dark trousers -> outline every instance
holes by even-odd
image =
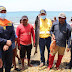
[[[20,58],[24,58],[25,56],[26,51],[27,53],[27,59],[30,59],[31,52],[32,46],[32,44],[27,46],[25,45],[21,45],[20,43],[21,48],[20,53]]]
[[[4,69],[5,67],[5,72],[10,72],[12,63],[12,48],[9,48],[9,50],[5,51],[2,52],[2,57],[3,63]],[[1,69],[0,67],[0,72],[3,72],[3,66]]]
[[[72,68],[72,39],[71,42],[71,59],[69,64]]]
[[[71,49],[71,59],[69,64],[72,68],[72,46]]]
[[[49,38],[40,38],[39,40],[39,44],[41,57],[41,63],[42,61],[45,65],[45,59],[44,55],[45,47],[46,45],[48,52],[48,59],[49,61],[49,57],[50,49],[49,51],[51,41],[51,37],[47,37]],[[47,62],[48,64],[48,61]]]

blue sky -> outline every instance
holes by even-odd
[[[0,5],[5,6],[7,9],[7,11],[41,11],[39,10],[44,9],[48,11],[72,11],[72,0],[0,0]]]

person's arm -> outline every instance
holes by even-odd
[[[55,33],[53,33],[54,31],[54,24],[53,24],[50,31],[51,35]]]
[[[70,25],[67,31],[67,45],[68,43],[67,52],[71,49],[69,49],[70,47],[71,35],[71,30]]]
[[[67,34],[67,39],[68,37],[67,41],[68,39],[68,48],[70,48],[70,44],[71,38],[71,28],[69,27]]]
[[[1,38],[0,39],[0,44],[6,45],[5,44],[7,43],[7,39]]]
[[[19,25],[16,30],[16,34],[18,38],[17,40],[18,46],[19,49],[20,47],[20,30]]]
[[[15,35],[15,48],[17,45],[17,41],[18,39],[16,33]]]
[[[11,27],[12,31],[10,39],[12,42],[12,44],[15,40],[15,32],[13,24],[12,25],[12,29]]]
[[[52,40],[55,40],[54,29],[54,23],[51,28],[50,32],[52,36]]]

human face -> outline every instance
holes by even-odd
[[[28,22],[28,19],[23,19],[22,22],[23,25],[26,26],[27,26]]]
[[[64,24],[66,19],[67,18],[63,18],[59,17],[59,20],[60,24]]]
[[[45,13],[41,13],[41,16],[40,16],[44,21],[46,18],[46,14]]]
[[[1,12],[0,10],[0,17],[3,21],[5,19],[6,15],[6,10],[2,10]]]

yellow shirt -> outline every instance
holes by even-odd
[[[52,26],[52,24],[51,20],[46,18],[45,20],[44,20],[40,18],[40,33],[39,37],[42,38],[48,38],[50,35],[51,37],[50,30]]]

